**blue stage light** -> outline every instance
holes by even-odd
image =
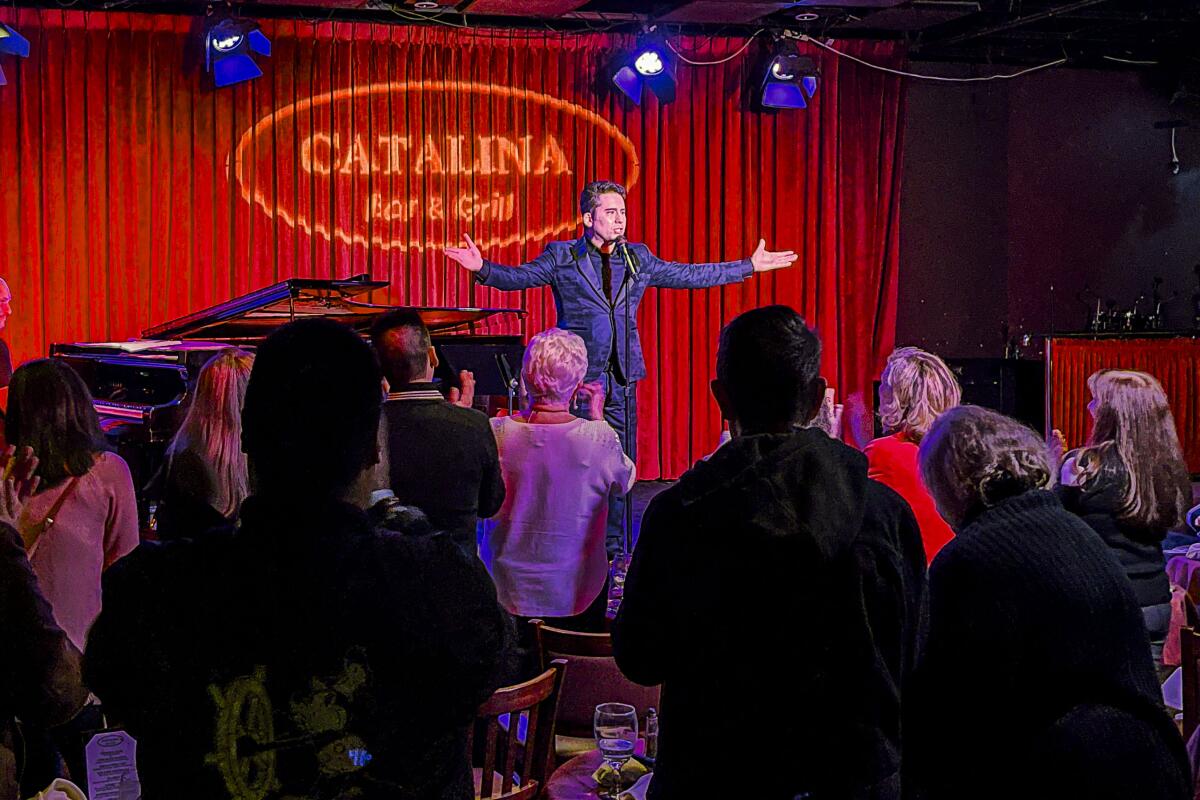
[[[812,98],[816,93],[818,71],[812,58],[799,55],[794,46],[786,42],[777,51],[770,63],[764,77],[762,89],[762,105],[767,108],[802,109],[807,107],[807,100]]]
[[[22,57],[28,57],[30,52],[30,45],[28,40],[23,37],[15,30],[6,24],[0,23],[0,54]],[[2,69],[0,69],[0,86],[6,85],[7,81]]]
[[[644,87],[648,87],[659,98],[660,102],[667,103],[675,99],[675,80],[672,60],[667,56],[668,51],[664,41],[658,36],[642,38],[637,47],[619,62],[613,74],[613,82],[621,92],[636,104],[640,104]]]
[[[239,20],[223,19],[210,26],[205,34],[206,70],[214,74],[214,83],[218,88],[259,77],[263,74],[251,54],[271,56],[271,43],[254,22]]]

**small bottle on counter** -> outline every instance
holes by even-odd
[[[647,710],[645,721],[645,760],[652,765],[656,762],[658,743],[658,716],[655,708],[652,707]]]

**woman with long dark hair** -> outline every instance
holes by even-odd
[[[38,458],[37,475],[41,481],[37,493],[28,499],[19,517],[18,528],[41,587],[57,621],[77,648],[84,649],[86,634],[101,609],[101,573],[138,544],[138,520],[136,499],[128,465],[110,449],[100,428],[89,391],[80,377],[68,366],[56,360],[44,359],[27,363],[15,371],[10,388],[6,427],[9,444],[32,448]]]
[[[1093,397],[1088,407],[1095,423],[1087,446],[1067,454],[1061,471],[1063,503],[1098,533],[1121,563],[1132,583],[1146,623],[1156,664],[1161,664],[1162,648],[1170,622],[1170,589],[1161,548],[1166,532],[1181,523],[1191,503],[1191,482],[1168,401],[1159,381],[1147,373],[1122,370],[1101,370],[1087,380]]]

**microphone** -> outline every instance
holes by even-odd
[[[621,248],[624,261],[625,261],[631,274],[635,277],[639,274],[640,264],[635,254],[628,247],[628,241],[624,235],[620,235],[613,242]]]

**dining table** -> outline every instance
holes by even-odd
[[[603,757],[599,750],[591,750],[570,759],[557,768],[549,779],[543,797],[547,800],[598,800],[604,797],[592,774],[603,764]],[[639,750],[643,749],[643,743],[639,742]]]

